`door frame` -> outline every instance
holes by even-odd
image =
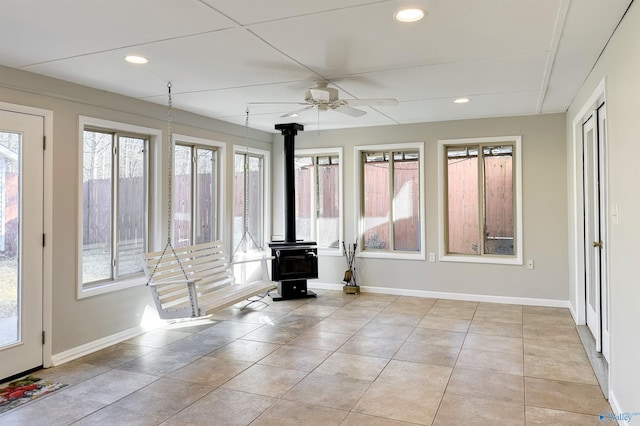
[[[570,156],[569,161],[569,200],[571,204],[569,208],[571,225],[569,238],[570,252],[570,276],[572,289],[570,299],[571,312],[577,325],[586,325],[585,255],[584,218],[584,198],[583,194],[584,182],[583,151],[583,134],[582,127],[585,117],[598,108],[603,101],[606,109],[606,80],[603,78],[572,120],[572,129],[573,137],[569,152]],[[610,223],[608,219],[609,213],[605,204],[601,211],[605,218],[606,228],[602,233],[602,241],[605,248],[609,248]],[[603,148],[605,175],[605,182],[601,190],[605,192],[605,200],[607,200],[608,161],[607,148],[608,140]],[[602,283],[608,287],[608,278],[609,270],[608,265],[609,259],[606,249],[602,256],[603,272]],[[602,352],[611,355],[611,347],[605,347],[606,341],[601,336]],[[601,312],[609,313],[610,302],[607,298],[608,307],[601,308]],[[607,321],[610,335],[611,323]]]
[[[44,167],[43,174],[44,179],[43,188],[43,227],[47,240],[43,252],[43,273],[42,326],[46,337],[42,349],[42,362],[44,367],[52,367],[52,293],[53,271],[53,252],[52,248],[53,234],[53,172],[53,111],[49,110],[0,101],[0,108],[12,112],[33,115],[43,117],[44,123],[44,135],[46,139],[46,147],[43,162]]]

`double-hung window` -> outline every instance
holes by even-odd
[[[334,148],[326,149],[297,150],[295,158],[296,230],[296,239],[306,241],[316,241],[320,250],[341,253],[342,229],[342,177],[341,166],[342,148]]]
[[[486,138],[440,141],[441,171],[440,188],[442,208],[441,213],[441,260],[477,262],[522,264],[521,182],[520,137],[509,137]]]
[[[234,157],[234,186],[233,195],[234,199],[233,212],[233,254],[242,253],[260,252],[264,250],[266,237],[265,223],[268,223],[269,195],[267,181],[269,160],[267,151],[236,146]]]
[[[424,259],[424,170],[423,143],[400,144],[356,147],[357,169],[359,175],[356,181],[360,182],[359,207],[360,228],[362,237],[361,244],[362,256],[389,257],[413,259]]]
[[[218,237],[219,210],[218,205],[219,194],[218,175],[218,154],[219,148],[191,138],[176,136],[176,142],[174,148],[174,166],[172,209],[173,213],[173,245],[178,247],[215,241]]]
[[[149,219],[150,215],[149,190],[150,157],[151,141],[159,136],[158,132],[144,133],[146,129],[81,117],[81,230],[80,234],[81,244],[79,297],[85,297],[88,290],[99,288],[102,293],[106,285],[124,281],[141,274],[140,255],[147,251],[149,238]]]

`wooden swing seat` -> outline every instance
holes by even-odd
[[[195,318],[203,316],[261,294],[267,295],[269,291],[276,287],[276,283],[269,279],[266,257],[232,262],[224,251],[224,247],[221,241],[177,248],[174,254],[168,250],[143,254],[143,267],[160,318],[165,319],[186,318],[190,317]],[[234,277],[233,264],[261,261],[262,279],[245,284],[237,284]]]

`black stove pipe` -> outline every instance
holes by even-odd
[[[284,165],[285,173],[284,177],[285,183],[285,207],[284,211],[285,217],[285,242],[296,243],[295,201],[295,137],[298,131],[303,131],[305,126],[295,123],[289,123],[287,124],[279,124],[275,125],[275,130],[280,130],[284,138]]]

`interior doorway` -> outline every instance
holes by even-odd
[[[43,279],[44,193],[44,117],[36,115],[0,109],[0,324],[0,380],[43,365]]]

